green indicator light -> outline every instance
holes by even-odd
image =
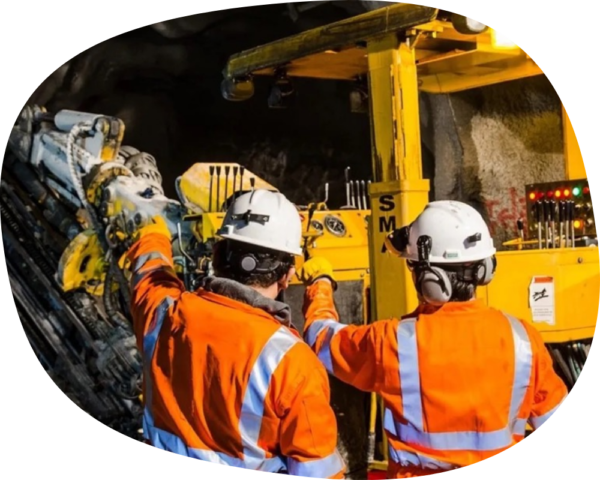
[[[581,189],[578,187],[574,187],[572,191],[574,196],[579,196],[581,192]]]

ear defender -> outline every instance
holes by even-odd
[[[257,269],[258,262],[253,254],[247,254],[242,256],[239,260],[239,266],[242,271],[249,273],[251,273]]]
[[[445,271],[435,266],[430,266],[425,268],[416,268],[415,274],[416,278],[415,286],[420,295],[427,303],[435,306],[439,306],[448,302],[452,296],[452,286],[449,278]]]
[[[445,271],[438,267],[429,265],[429,257],[432,245],[432,240],[430,236],[422,235],[417,239],[418,262],[412,262],[413,273],[416,279],[415,285],[418,292],[423,299],[429,304],[439,306],[449,301],[452,296],[452,286],[449,278]]]
[[[244,253],[239,259],[237,263],[240,270],[248,274],[253,273],[269,273],[275,270],[282,263],[278,260],[271,261],[269,265],[261,265],[259,261],[254,254],[250,253]]]
[[[494,276],[496,269],[497,263],[495,255],[487,258],[481,262],[478,268],[477,273],[477,280],[479,286],[484,286],[490,283]]]

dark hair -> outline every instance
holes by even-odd
[[[277,282],[286,275],[291,267],[295,264],[293,255],[239,242],[228,240],[221,240],[213,246],[213,268],[216,276],[233,280],[247,286],[266,288]],[[248,254],[252,254],[257,261],[260,271],[248,272],[241,268],[241,259]]]

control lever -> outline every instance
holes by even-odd
[[[237,181],[238,168],[239,167],[235,166],[233,168],[233,192],[232,192],[234,200],[236,197],[237,190],[236,179]]]
[[[569,206],[570,222],[571,238],[571,247],[575,249],[575,235],[574,224],[575,208],[574,201],[570,201],[568,202]]]
[[[363,180],[361,180],[362,198],[362,206],[365,211],[367,208],[366,189],[366,182]]]
[[[357,179],[356,181],[353,181],[354,188],[355,204],[357,209],[362,209],[362,207],[360,199],[360,183]]]
[[[551,248],[556,248],[555,241],[555,233],[556,211],[556,204],[555,200],[551,200],[549,203],[550,209],[549,214],[550,212],[550,230]]]
[[[542,203],[539,199],[535,205],[535,216],[537,224],[538,236],[538,248],[542,250],[542,224],[541,226],[542,220]]]
[[[523,219],[521,218],[520,217],[517,221],[517,228],[520,240],[521,240],[522,243],[525,240],[524,235],[524,228]],[[520,244],[519,249],[523,248],[522,247]]]
[[[549,242],[549,226],[550,212],[550,208],[549,201],[545,200],[543,203],[544,229],[545,227],[545,242],[546,248],[549,248],[550,243]]]
[[[221,170],[221,166],[216,166],[216,179],[217,183],[216,192],[217,197],[216,200],[216,204],[215,206],[217,211],[220,211],[220,182]]]
[[[354,208],[357,208],[357,206],[355,202],[354,191],[354,183],[351,179],[349,182],[350,201],[350,205]]]
[[[244,165],[243,167],[242,165],[240,168],[240,187],[239,189],[241,193],[243,190],[243,180],[245,169]]]
[[[226,166],[224,167],[225,173],[225,191],[224,200],[223,204],[225,205],[228,199],[228,181],[230,170],[230,166]]]
[[[213,190],[213,182],[214,178],[215,168],[214,166],[210,166],[209,169],[210,180],[209,187],[209,212],[213,211],[212,210]]]
[[[558,211],[559,217],[559,248],[563,248],[563,238],[565,233],[564,229],[565,217],[565,206],[564,201],[560,201],[558,206],[559,212]]]
[[[344,170],[345,179],[346,199],[346,205],[349,206],[350,204],[350,167],[346,167],[345,172]]]

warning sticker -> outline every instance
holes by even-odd
[[[532,312],[532,321],[538,323],[546,323],[550,325],[555,325],[555,291],[554,278],[546,276],[534,276],[529,288],[529,306]]]

